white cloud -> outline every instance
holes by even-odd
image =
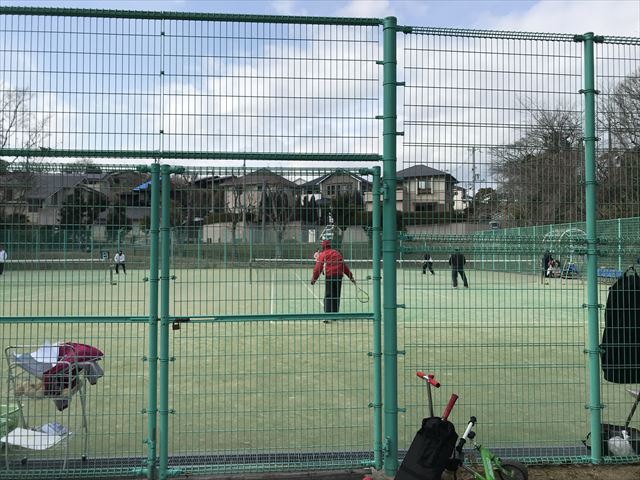
[[[600,35],[621,36],[640,36],[640,2],[632,0],[602,1],[544,0],[537,3],[524,13],[520,11],[500,16],[489,14],[481,14],[477,22],[477,26],[502,30],[514,30],[534,32],[571,33],[584,33],[590,31]]]
[[[271,6],[275,14],[282,15],[306,15],[308,14],[305,8],[304,8],[295,0],[276,0],[271,2]]]
[[[352,0],[335,14],[339,16],[344,17],[356,17],[381,18],[386,16],[393,15],[393,11],[391,3],[389,0]]]

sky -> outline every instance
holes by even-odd
[[[368,17],[397,16],[399,24],[421,26],[513,30],[561,33],[583,33],[589,31],[604,35],[625,36],[640,36],[640,0],[489,0],[450,0],[446,1],[420,0],[267,0],[260,1],[250,0],[100,0],[70,1],[30,0],[0,0],[0,5],[116,9],[135,10],[156,10],[293,15]]]
[[[342,28],[234,26],[228,21],[206,27],[199,22],[176,22],[169,24],[164,67],[160,67],[159,22],[104,22],[100,20],[0,20],[0,42],[9,46],[0,55],[0,86],[32,90],[31,108],[46,119],[51,133],[44,148],[107,150],[156,150],[160,141],[164,149],[180,151],[350,153],[381,152],[380,124],[375,118],[381,111],[379,29]],[[582,59],[580,45],[570,42],[460,40],[456,36],[398,35],[398,69],[408,87],[399,91],[398,127],[408,133],[398,143],[399,167],[423,162],[454,174],[461,180],[488,178],[491,147],[513,143],[532,123],[533,107],[581,114]],[[391,0],[234,0],[74,1],[0,0],[1,6],[57,7],[345,17],[397,17],[399,25],[576,34],[592,31],[599,35],[640,37],[640,0],[445,1]],[[640,68],[639,47],[599,46],[598,87],[606,91]],[[138,35],[128,36],[128,28],[139,28]],[[161,82],[158,72],[164,68],[166,75]]]

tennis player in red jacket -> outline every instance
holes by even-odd
[[[355,284],[356,282],[352,274],[339,251],[331,248],[330,241],[322,240],[322,249],[316,261],[310,285],[314,285],[324,269],[326,290],[325,288],[324,309],[325,313],[339,312],[341,292],[342,280],[344,274]]]

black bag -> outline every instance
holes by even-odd
[[[609,439],[616,437],[622,437],[622,430],[626,428],[622,426],[607,424],[601,424],[601,447],[603,456],[615,455],[609,451]],[[628,441],[636,454],[640,454],[640,431],[631,427],[627,427],[626,430],[629,437]],[[591,445],[590,441],[591,433],[589,433],[583,443],[590,452],[591,449]]]
[[[606,305],[605,318],[605,327],[602,339],[602,367],[605,380],[615,383],[628,384],[640,383],[640,277],[632,266],[610,287]]]
[[[443,472],[450,461],[458,436],[452,423],[436,416],[423,419],[421,429],[417,432],[394,480],[440,480]]]

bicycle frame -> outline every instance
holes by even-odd
[[[472,474],[475,480],[496,480],[495,471],[503,471],[501,459],[495,455],[487,448],[473,441],[473,446],[479,453],[483,470],[483,474],[478,472],[463,462],[464,458],[462,449],[467,440],[471,439],[475,436],[472,430],[476,422],[476,418],[472,416],[467,427],[459,442],[456,451],[458,452],[460,463],[459,467]]]

